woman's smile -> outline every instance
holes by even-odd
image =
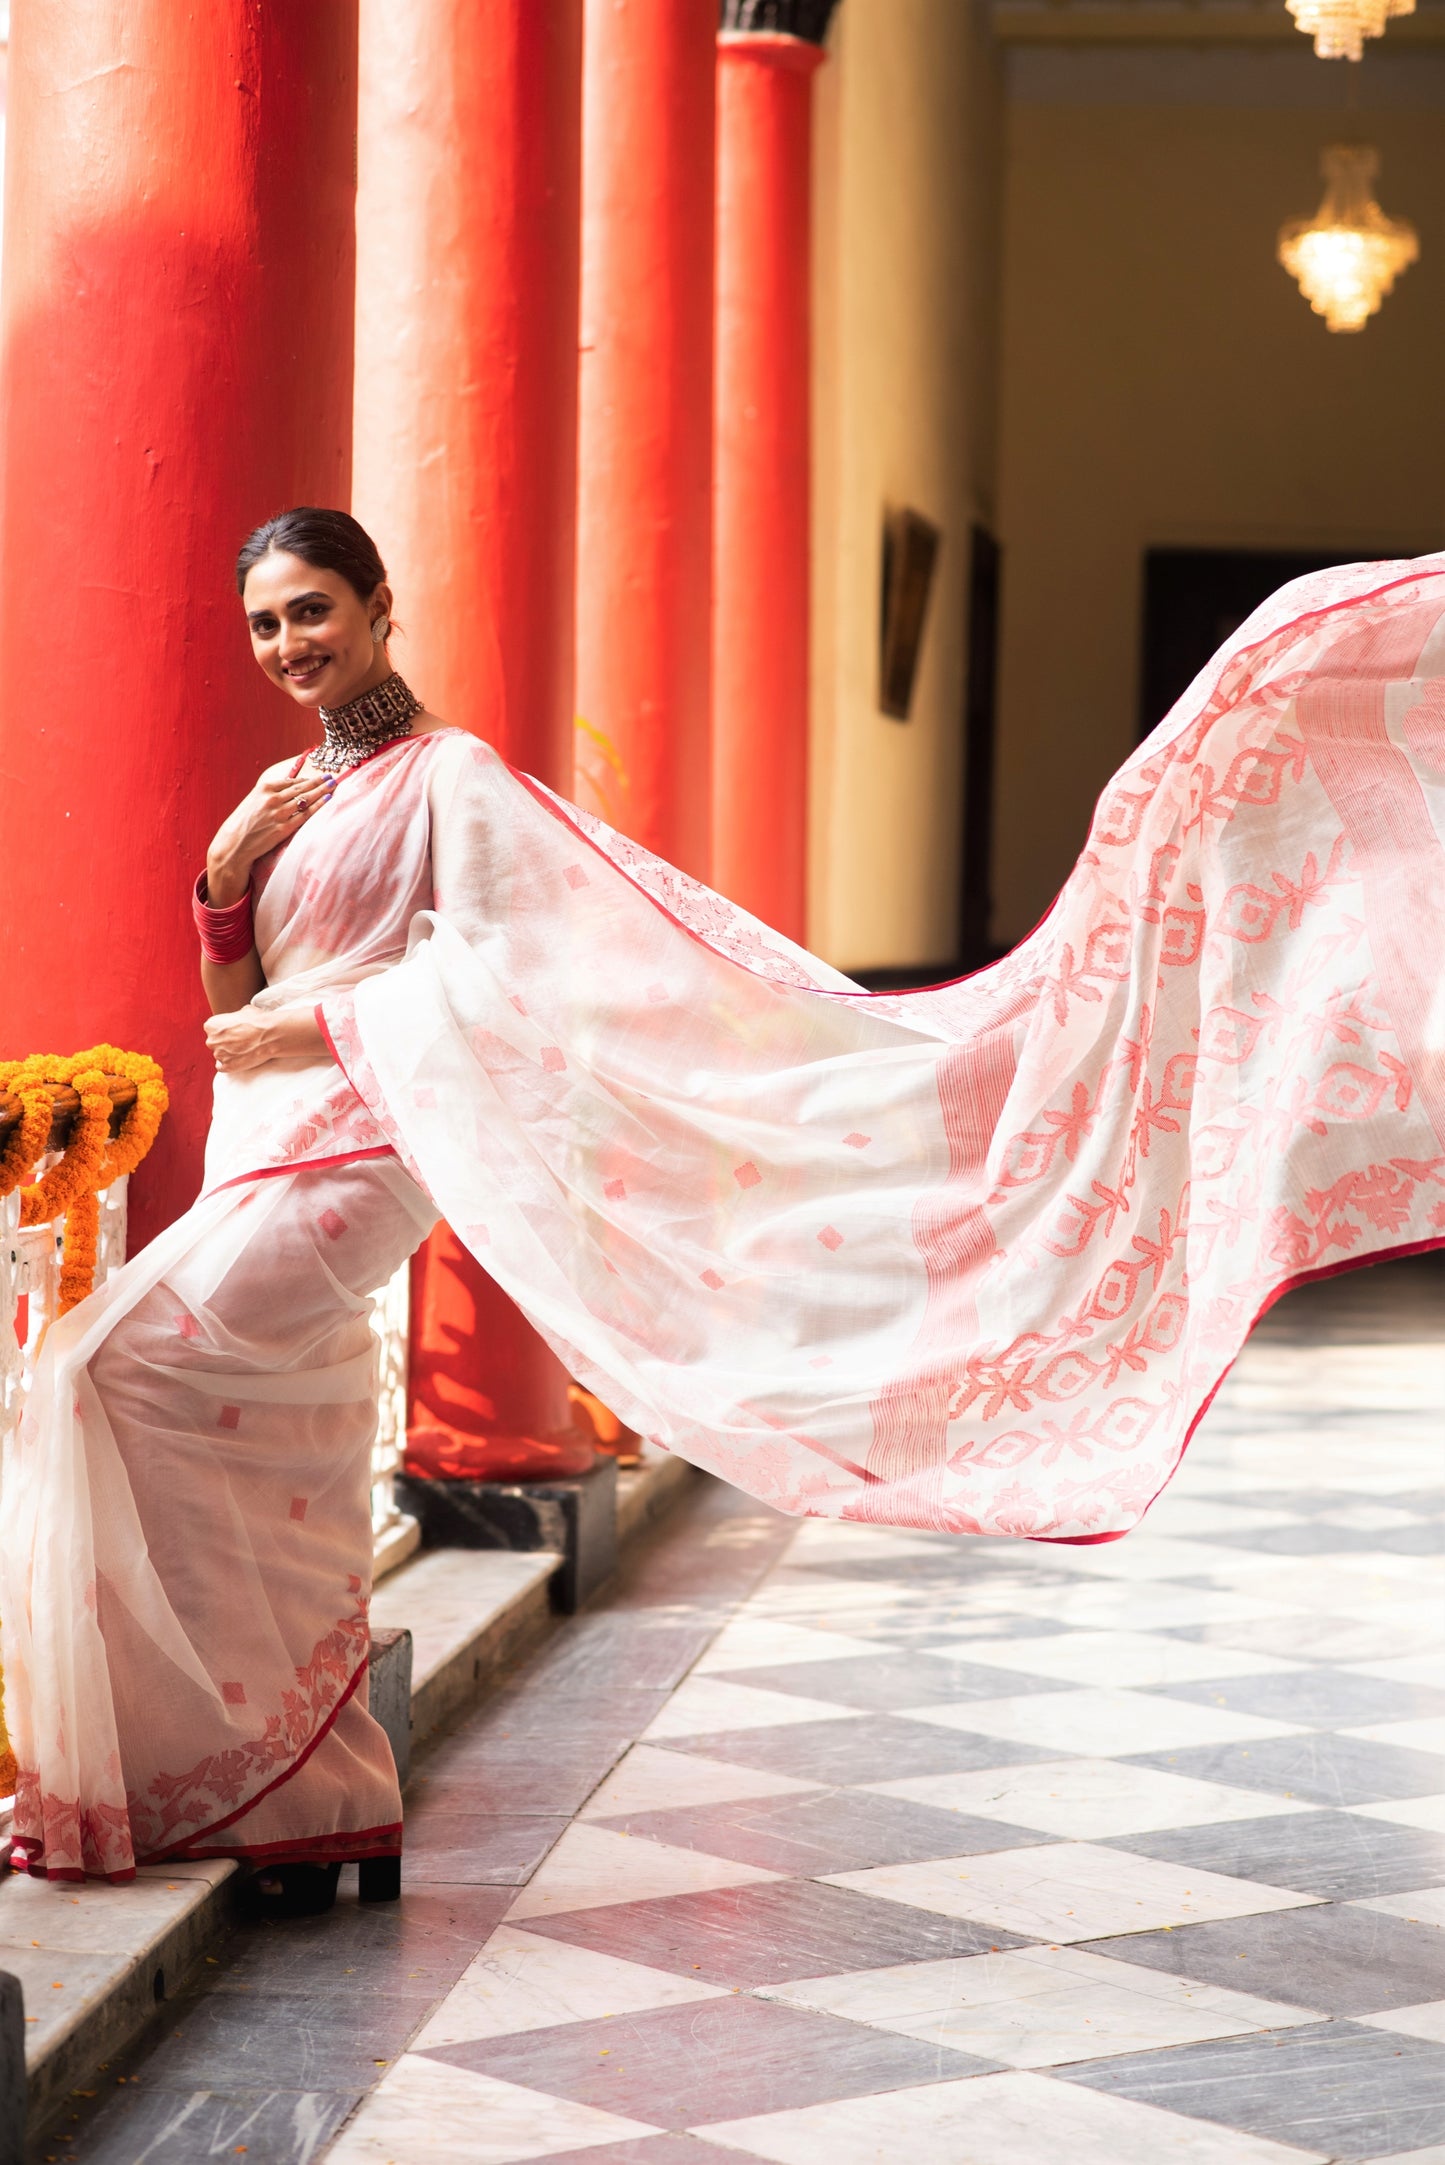
[[[304,656],[281,664],[282,672],[293,682],[307,684],[313,682],[331,664],[332,656],[323,653]]]

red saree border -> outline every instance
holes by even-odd
[[[156,1862],[177,1864],[219,1858],[232,1858],[260,1863],[283,1860],[348,1863],[403,1854],[403,1821],[398,1821],[384,1826],[256,1845],[195,1849],[173,1852]]]
[[[369,1650],[307,1744],[281,1773],[233,1811],[203,1826],[183,1844],[138,1855],[131,1866],[115,1873],[91,1874],[68,1868],[50,1870],[40,1860],[44,1855],[43,1844],[34,1836],[16,1834],[12,1837],[15,1848],[24,1851],[22,1867],[30,1876],[45,1879],[82,1882],[100,1878],[117,1885],[134,1879],[139,1867],[182,1861],[198,1855],[191,1844],[219,1832],[244,1816],[296,1775],[329,1733],[344,1706],[349,1702],[367,1671],[370,1659]],[[207,1852],[207,1854],[244,1854],[243,1850]],[[291,1845],[281,1845],[277,1853],[292,1854]]]
[[[324,1170],[365,1160],[396,1156],[395,1149],[390,1145],[364,1146],[319,1159],[309,1159],[257,1168],[231,1177],[204,1192],[200,1200],[222,1193],[232,1187],[263,1179],[282,1177],[313,1170]],[[356,1088],[338,1058],[336,1063],[350,1086]],[[323,1025],[323,1033],[330,1048],[330,1038]]]

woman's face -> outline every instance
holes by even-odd
[[[267,675],[304,708],[340,707],[390,674],[384,644],[373,638],[373,624],[388,614],[391,597],[385,585],[363,600],[341,574],[310,565],[291,553],[275,551],[258,560],[246,577],[243,598],[255,657]]]

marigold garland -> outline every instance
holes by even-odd
[[[31,1185],[21,1186],[21,1224],[30,1226],[65,1216],[58,1313],[65,1314],[92,1290],[98,1253],[99,1191],[135,1168],[149,1151],[169,1102],[160,1065],[148,1056],[102,1044],[72,1056],[33,1055],[21,1060],[0,1062],[0,1091],[18,1093],[25,1108],[20,1125],[0,1155],[0,1195],[21,1184],[43,1154],[54,1112],[48,1086],[69,1086],[77,1092],[81,1106],[59,1161]],[[111,1077],[131,1082],[138,1093],[113,1143],[108,1134],[113,1107],[108,1084]]]

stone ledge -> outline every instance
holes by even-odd
[[[25,2067],[30,2141],[60,2111],[69,2092],[134,2040],[155,2010],[224,1935],[233,1915],[236,1865],[229,1860],[203,1860],[180,1865],[144,1868],[131,1886],[54,1884],[19,1874],[0,1875],[0,2015],[7,2009],[6,1975],[18,1978],[24,1992]],[[396,1636],[409,1634],[411,1645],[411,1736],[419,1740],[485,1692],[557,1624],[550,1587],[563,1559],[551,1551],[433,1550],[400,1564],[373,1593],[372,1615],[381,1659],[391,1668],[400,1654]],[[646,1450],[640,1467],[619,1475],[616,1532],[619,1547],[648,1529],[701,1474],[661,1451]],[[0,2165],[23,2159],[22,2101],[4,2093],[16,2075],[0,2034]],[[9,1833],[0,1812],[0,1841]]]

